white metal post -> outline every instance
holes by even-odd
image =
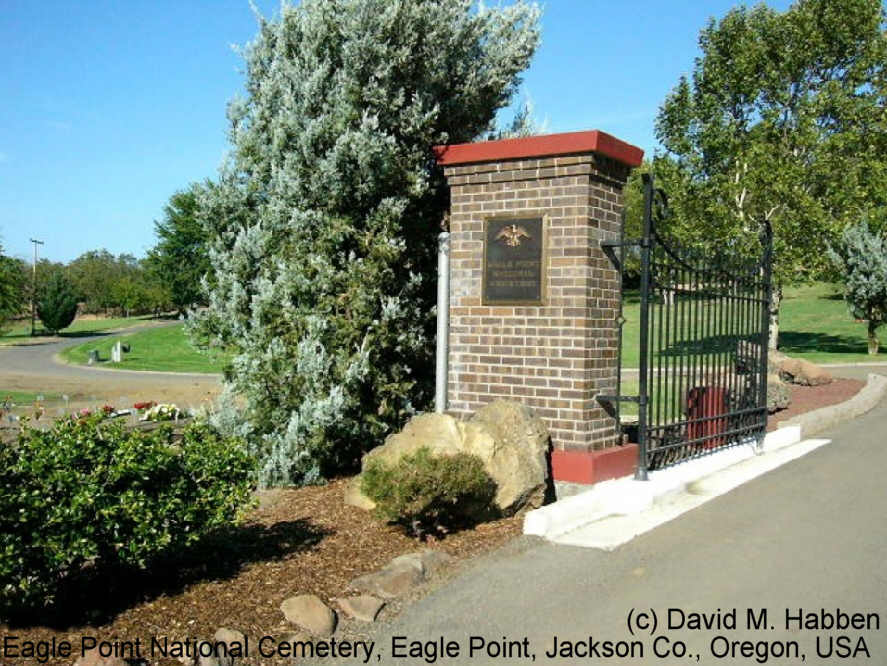
[[[449,264],[450,236],[449,232],[441,232],[438,238],[438,275],[437,308],[436,359],[436,373],[435,412],[443,413],[447,406],[448,337],[449,321]]]

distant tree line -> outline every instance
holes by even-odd
[[[183,313],[204,304],[201,284],[210,267],[200,224],[195,217],[198,192],[207,186],[194,184],[187,189],[173,194],[165,207],[162,220],[155,222],[156,244],[142,260],[129,253],[114,255],[106,249],[89,250],[67,264],[43,259],[37,261],[36,270],[29,262],[5,255],[0,244],[0,333],[15,319],[27,317],[33,299],[45,328],[54,332],[70,325],[74,313],[114,316],[158,315],[170,312]]]

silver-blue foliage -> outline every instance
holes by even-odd
[[[258,37],[245,49],[246,95],[229,104],[231,156],[201,201],[201,218],[208,234],[214,279],[207,283],[209,308],[193,318],[192,333],[235,352],[226,376],[226,405],[215,414],[216,423],[246,437],[261,461],[260,482],[265,485],[314,482],[356,464],[359,456],[431,399],[436,236],[447,201],[446,189],[430,149],[434,144],[469,141],[492,130],[496,111],[509,102],[538,43],[538,8],[521,0],[507,7],[490,9],[467,0],[306,0],[297,6],[284,5],[278,20],[260,20]]]

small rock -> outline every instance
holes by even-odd
[[[402,564],[392,568],[386,568],[379,571],[365,575],[353,580],[350,585],[355,589],[386,599],[391,599],[402,596],[411,590],[423,580],[423,574],[416,567],[406,564]]]
[[[347,616],[365,622],[374,622],[381,608],[385,605],[384,601],[368,595],[361,595],[356,597],[342,598],[337,599],[338,603]]]
[[[280,607],[287,620],[307,630],[314,635],[327,636],[334,634],[336,624],[336,613],[314,595],[299,595],[285,600]]]
[[[428,548],[421,551],[407,554],[395,558],[383,569],[396,569],[404,567],[412,567],[419,571],[424,579],[436,573],[442,568],[447,565],[454,559],[444,551],[429,549]]]
[[[102,657],[98,649],[94,648],[86,651],[74,662],[74,666],[127,666],[126,662],[122,659],[115,657]]]
[[[244,634],[238,631],[222,627],[215,632],[213,639],[216,644],[223,643],[228,650],[217,648],[216,658],[218,662],[219,666],[233,666],[237,658],[242,658],[246,656],[246,638]]]
[[[426,570],[421,552],[402,555],[394,558],[382,569],[389,570],[396,570],[404,568],[411,569],[415,569],[424,580]]]

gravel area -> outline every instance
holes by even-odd
[[[767,430],[771,431],[777,428],[779,422],[785,421],[797,415],[845,401],[854,396],[866,383],[857,379],[836,378],[829,384],[818,386],[809,386],[789,385],[791,396],[791,403],[787,409],[781,410],[769,416]]]

